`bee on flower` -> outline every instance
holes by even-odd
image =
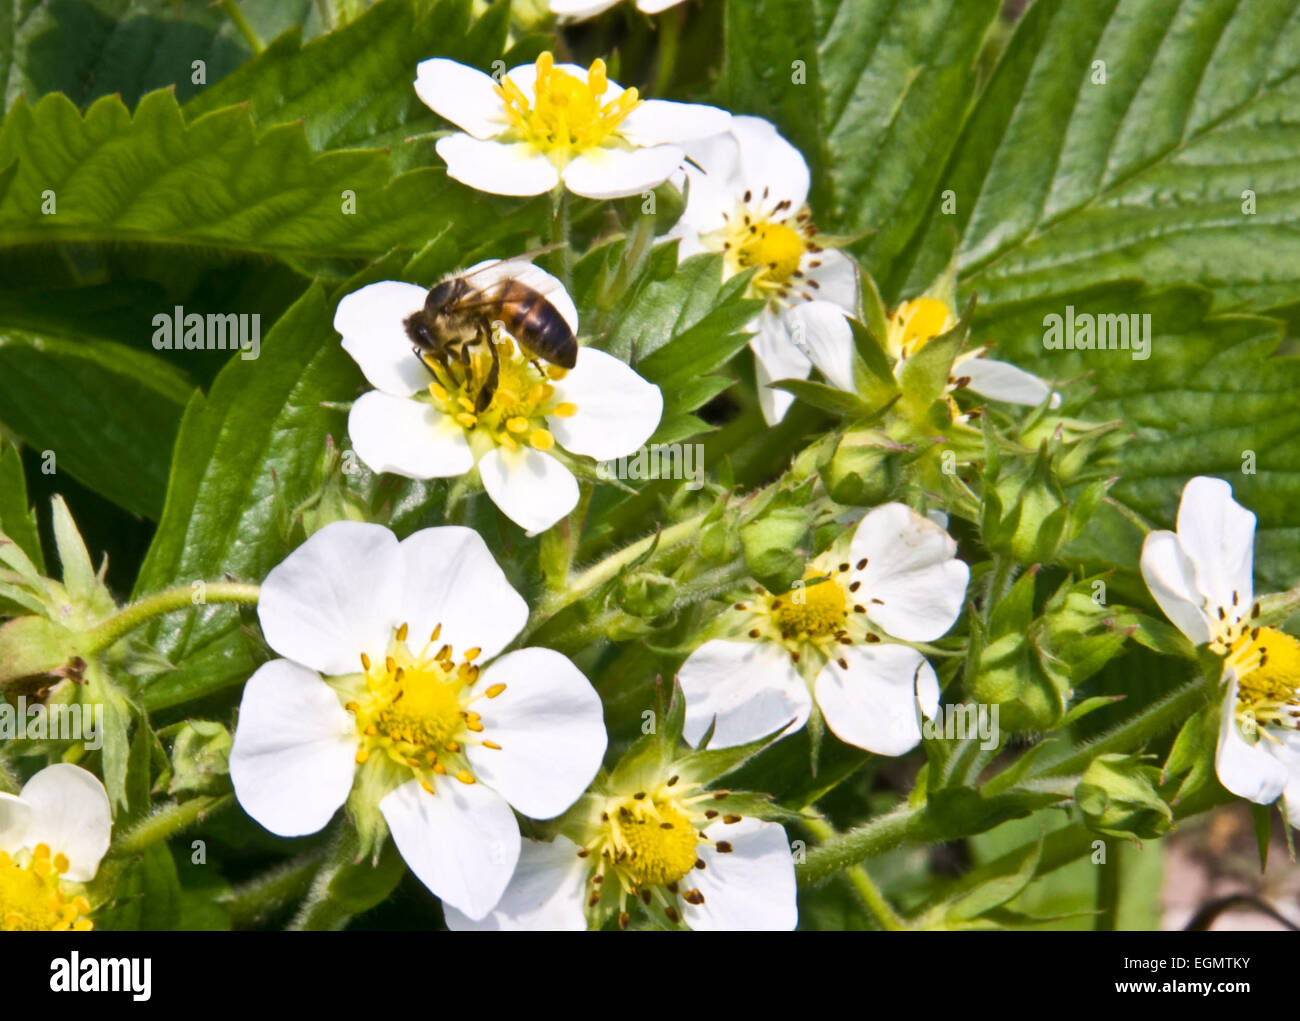
[[[1194,477],[1184,486],[1174,531],[1154,530],[1145,538],[1140,561],[1142,574],[1149,591],[1170,621],[1196,646],[1206,646],[1223,660],[1223,693],[1219,711],[1216,771],[1221,784],[1233,794],[1258,804],[1270,804],[1283,797],[1289,824],[1300,828],[1300,639],[1261,622],[1261,605],[1254,599],[1253,557],[1256,516],[1233,499],[1231,485],[1217,478]]]
[[[83,768],[59,762],[36,773],[16,795],[0,793],[0,931],[87,931],[93,928],[90,904],[83,891],[83,885],[93,879],[110,844],[112,824],[109,798],[101,781]]]
[[[937,676],[924,656],[905,642],[927,642],[945,634],[958,619],[964,602],[970,568],[956,557],[956,543],[941,526],[896,502],[869,511],[853,532],[810,563],[804,581],[780,596],[759,589],[736,603],[714,624],[714,636],[689,655],[678,675],[686,699],[685,738],[695,745],[712,729],[711,747],[740,746],[788,725],[791,732],[805,725],[815,704],[831,731],[844,742],[884,755],[902,755],[922,739],[916,710],[933,719],[941,695]]]
[[[413,318],[423,316],[432,290],[395,280],[366,286],[341,299],[333,322],[345,347],[374,389],[358,398],[349,413],[348,430],[356,454],[370,469],[420,479],[458,476],[476,470],[485,491],[501,511],[531,534],[546,529],[572,511],[579,497],[577,480],[561,458],[576,454],[605,462],[633,452],[646,442],[659,424],[664,402],[660,390],[619,359],[591,347],[574,348],[572,368],[542,364],[518,326],[510,333],[507,313],[497,307],[492,325],[469,322],[475,336],[459,348],[456,357],[420,357],[412,349],[425,342],[411,331]],[[529,301],[544,302],[563,333],[578,334],[578,317],[574,303],[559,280],[525,260],[487,261],[468,268],[460,277],[485,296],[506,284],[537,296]]]
[[[538,820],[561,814],[582,794],[600,765],[607,744],[601,702],[589,682],[567,657],[545,648],[525,648],[501,654],[525,623],[528,607],[507,581],[478,534],[460,526],[424,529],[401,541],[380,525],[343,521],[321,528],[266,577],[257,611],[268,645],[283,657],[260,666],[244,689],[229,768],[237,798],[247,813],[270,831],[286,837],[316,832],[347,802],[366,847],[375,854],[386,830],[417,877],[446,903],[471,918],[480,918],[498,902],[519,857],[520,835],[513,809]]]
[[[586,198],[607,199],[636,195],[664,183],[683,162],[683,144],[727,130],[730,114],[712,106],[640,98],[636,88],[625,89],[608,79],[602,59],[588,67],[557,63],[548,51],[531,64],[512,68],[498,81],[479,70],[439,57],[420,62],[414,87],[420,99],[435,112],[463,130],[440,139],[435,147],[450,176],[478,190],[501,195],[532,196],[562,188]]]

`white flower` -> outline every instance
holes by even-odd
[[[452,177],[479,190],[497,194],[525,196],[543,194],[563,185],[570,191],[595,200],[640,194],[665,182],[683,161],[683,143],[725,131],[731,116],[716,107],[638,98],[637,89],[624,89],[607,79],[604,62],[597,59],[588,70],[572,64],[557,65],[548,51],[532,65],[522,65],[507,72],[499,83],[483,72],[441,57],[419,63],[415,88],[420,99],[435,112],[464,130],[438,140],[436,148]]]
[[[606,460],[632,453],[652,435],[663,411],[662,393],[622,361],[596,349],[581,347],[572,371],[549,365],[543,370],[502,330],[475,349],[469,367],[454,360],[444,366],[417,357],[405,326],[407,318],[424,307],[428,290],[413,284],[385,280],[365,287],[341,299],[333,322],[345,347],[375,390],[355,401],[347,423],[355,452],[370,469],[421,479],[462,475],[477,467],[485,491],[505,514],[530,533],[544,530],[566,515],[578,503],[578,485],[571,471],[551,453],[557,441],[568,453]],[[467,269],[476,288],[487,289],[507,278],[517,280],[545,296],[576,334],[579,320],[572,300],[556,278],[526,261],[487,261]],[[492,364],[488,344],[496,344],[500,375],[490,404],[481,413],[474,410]]]
[[[818,299],[852,315],[858,305],[858,282],[854,262],[842,253],[821,245],[806,202],[811,178],[804,158],[768,121],[753,117],[733,117],[729,132],[686,147],[691,162],[677,180],[689,186],[686,209],[669,236],[678,238],[681,259],[706,251],[723,253],[726,276],[759,266],[749,293],[767,303],[753,324],[757,332],[750,344],[757,362],[758,393],[765,418],[770,424],[782,420],[793,400],[793,395],[767,387],[773,380],[808,377],[812,368],[812,354],[833,341],[822,336],[821,318],[800,319],[795,313],[803,303]]]
[[[83,768],[61,762],[39,771],[25,784],[18,796],[0,792],[0,931],[25,930],[84,931],[93,928],[88,901],[68,885],[86,883],[94,877],[111,841],[111,806],[102,782]]]
[[[980,347],[959,353],[954,360],[949,379],[948,392],[966,388],[991,400],[1034,407],[1048,400],[1050,408],[1058,408],[1063,400],[1041,379],[1011,364],[986,357],[987,347]],[[817,340],[808,350],[812,362],[835,387],[851,392],[856,391],[852,365],[854,342],[851,329],[840,309],[820,300],[800,307],[796,313],[811,324],[804,332]],[[931,340],[953,328],[958,320],[946,303],[937,298],[924,296],[901,304],[889,318],[886,345],[888,355],[893,359],[895,376],[900,378],[907,359],[913,356]]]
[[[598,927],[612,915],[623,929],[628,927],[639,897],[648,906],[654,923],[703,931],[792,930],[798,922],[793,854],[781,825],[726,812],[726,795],[699,789],[700,785],[674,774],[647,785],[643,790],[592,796],[581,845],[561,834],[550,842],[527,842],[522,849],[515,875],[496,908],[478,922],[452,909],[445,913],[451,930],[581,930]]]
[[[1253,593],[1253,548],[1256,517],[1233,499],[1231,485],[1220,479],[1196,476],[1186,483],[1179,506],[1175,532],[1160,529],[1147,535],[1141,555],[1141,571],[1150,592],[1171,622],[1195,645],[1205,645],[1224,658],[1225,685],[1215,769],[1224,788],[1255,803],[1268,804],[1285,795],[1288,818],[1292,826],[1300,826],[1300,640],[1277,629],[1253,625],[1260,612]]]
[[[511,807],[540,820],[558,815],[579,797],[600,765],[606,744],[601,703],[590,683],[565,656],[536,647],[498,655],[523,626],[528,611],[475,531],[458,527],[426,528],[400,542],[382,525],[338,521],[321,529],[272,571],[263,582],[258,613],[268,645],[283,656],[260,667],[245,688],[229,764],[238,801],[253,818],[277,835],[294,836],[318,831],[348,798],[355,785],[377,804],[404,860],[431,891],[470,917],[481,917],[496,903],[512,872],[519,852],[519,831]]]
[[[566,21],[579,21],[592,18],[617,4],[621,0],[549,0],[550,11],[558,17]],[[684,0],[637,0],[636,5],[637,9],[646,14],[657,14],[681,4]]]
[[[902,755],[922,739],[915,708],[932,719],[941,693],[934,670],[920,653],[907,645],[881,640],[889,636],[908,642],[930,641],[945,634],[960,615],[969,576],[968,566],[956,558],[956,544],[942,528],[902,504],[892,503],[873,509],[860,523],[844,553],[833,548],[813,561],[803,584],[778,597],[765,593],[735,607],[726,623],[743,638],[708,640],[689,656],[678,674],[687,701],[684,737],[694,745],[714,726],[710,748],[744,744],[787,727],[798,730],[808,719],[814,698],[829,728],[844,742],[881,754]]]

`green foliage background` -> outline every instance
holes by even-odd
[[[337,297],[372,279],[423,282],[476,258],[522,250],[546,237],[548,204],[487,197],[448,179],[432,149],[440,124],[409,87],[417,61],[440,54],[482,68],[528,62],[551,43],[538,31],[511,32],[508,4],[474,10],[468,0],[385,0],[372,6],[248,0],[239,7],[268,46],[257,54],[220,8],[195,0],[17,0],[0,19],[0,429],[23,450],[0,455],[0,527],[34,556],[52,548],[45,503],[62,492],[120,599],[207,577],[259,581],[295,544],[292,513],[315,489],[327,439],[346,440],[345,416],[328,405],[356,397],[363,380],[330,326]],[[1005,359],[1064,384],[1075,415],[1123,420],[1136,439],[1121,447],[1113,497],[1070,551],[1078,565],[1118,571],[1115,586],[1142,599],[1134,567],[1142,522],[1170,526],[1182,484],[1192,474],[1224,474],[1259,517],[1257,568],[1261,590],[1287,588],[1300,576],[1300,451],[1287,441],[1300,427],[1300,367],[1286,338],[1300,320],[1300,1],[1039,0],[1012,26],[993,0],[701,0],[684,10],[683,56],[665,94],[770,118],[809,158],[819,227],[860,238],[852,248],[893,306],[955,263],[962,299],[978,296],[973,333]],[[658,439],[703,441],[707,459],[744,487],[768,482],[827,420],[802,404],[774,431],[761,429],[741,332],[754,310],[737,281],[717,289],[717,262],[639,251],[630,237],[601,240],[575,267],[575,299],[603,344],[664,388],[668,401]],[[155,847],[132,869],[111,926],[200,927],[280,922],[303,885],[301,868],[231,893],[284,849],[236,811],[208,825],[214,864],[200,868]],[[147,637],[172,668],[131,693],[159,727],[193,714],[228,721],[241,683],[265,655],[237,609],[210,605],[155,624]],[[829,747],[817,780],[791,783],[789,763],[808,756],[802,735],[752,766],[755,784],[799,805],[831,792],[822,807],[847,826],[898,788],[851,748]],[[152,350],[152,316],[176,306],[262,314],[261,358]],[[1150,359],[1042,349],[1043,316],[1072,304],[1079,312],[1150,312],[1155,336]],[[600,679],[614,735],[630,737],[656,671],[672,672],[673,652],[635,642],[572,651]],[[391,863],[363,880],[337,875],[339,919],[379,925],[425,924],[436,908],[427,892]],[[627,9],[567,36],[578,60],[610,56],[611,76],[632,84],[650,78],[659,25]],[[644,534],[674,496],[668,483],[646,482],[633,497],[598,496],[579,561]],[[389,507],[398,533],[441,519],[442,488],[363,474],[348,484],[371,508]],[[935,893],[928,853],[914,848],[881,858],[888,890],[916,905]],[[1095,680],[1096,693],[1126,690],[1133,712],[1172,687],[1127,656]],[[805,926],[862,924],[838,880],[804,896]],[[134,729],[129,811],[146,813],[152,781],[149,728]],[[477,499],[466,516],[500,550],[520,547],[524,536]],[[1056,899],[1034,893],[1033,913],[1092,910],[1091,891],[1077,885]],[[964,853],[984,863],[1029,838],[986,839]],[[579,203],[575,222],[588,241],[600,235],[600,219]],[[310,838],[289,850],[309,864],[327,851]],[[636,272],[611,291],[611,268],[628,261]],[[57,452],[57,476],[41,472],[45,450]],[[1243,452],[1256,452],[1257,473],[1241,474]],[[45,191],[57,194],[57,215],[41,213]],[[191,81],[194,60],[205,61],[206,84]],[[355,193],[355,215],[342,213],[343,192]],[[517,576],[518,587],[537,592],[539,577]]]

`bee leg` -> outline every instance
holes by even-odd
[[[491,402],[496,390],[499,378],[499,356],[494,342],[489,339],[488,343],[492,358],[492,366],[476,398],[475,405],[475,412],[480,414],[487,409]]]

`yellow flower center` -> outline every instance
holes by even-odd
[[[69,869],[69,862],[63,854],[51,856],[49,845],[40,844],[34,850],[29,860],[21,864],[5,852],[0,852],[0,931],[88,931],[94,927],[89,917],[90,905],[83,896],[67,897],[59,878]]]
[[[1224,663],[1235,670],[1238,678],[1238,716],[1248,715],[1260,724],[1273,723],[1295,728],[1300,717],[1300,642],[1295,637],[1273,628],[1265,627],[1243,632],[1230,644]]]
[[[496,444],[513,450],[525,444],[544,451],[554,447],[554,436],[547,427],[547,416],[570,417],[577,412],[576,404],[557,400],[554,383],[566,376],[566,369],[552,365],[543,366],[520,349],[509,334],[499,329],[486,343],[495,345],[497,356],[496,381],[491,383],[493,363],[492,351],[481,343],[470,348],[469,365],[450,358],[445,365],[432,357],[423,359],[436,378],[428,388],[433,405],[457,422],[473,437],[486,437]],[[480,393],[492,385],[490,401],[478,412]]]
[[[697,858],[697,834],[690,820],[670,802],[644,806],[634,802],[623,806],[611,815],[610,830],[617,830],[618,838],[629,853],[625,868],[637,885],[662,886],[678,882],[691,871]]]
[[[537,57],[534,94],[531,98],[506,76],[498,85],[497,91],[504,104],[507,117],[519,138],[534,145],[558,163],[563,163],[584,151],[601,145],[615,135],[621,122],[639,103],[637,89],[629,88],[609,102],[601,101],[609,86],[604,61],[597,59],[590,67],[585,80],[554,66],[554,57],[549,51]]]
[[[914,300],[903,302],[889,319],[887,341],[890,355],[897,361],[914,355],[930,340],[950,329],[956,323],[947,304],[938,299],[924,296]]]
[[[850,667],[839,646],[852,646],[860,642],[873,643],[881,640],[869,625],[867,603],[881,603],[880,599],[870,599],[862,590],[863,579],[853,576],[867,567],[868,561],[864,557],[855,564],[838,560],[834,552],[828,551],[808,566],[804,579],[788,592],[775,596],[757,587],[754,601],[734,603],[736,634],[743,630],[751,640],[775,642],[786,649],[792,661],[810,678],[828,661],[835,662],[842,670]]]
[[[704,835],[702,828],[719,819],[725,824],[740,822],[740,815],[723,814],[727,791],[703,791],[699,782],[680,782],[676,775],[630,796],[623,795],[608,797],[600,814],[600,826],[579,853],[580,857],[596,856],[587,906],[598,918],[615,904],[620,927],[627,928],[630,919],[629,902],[639,898],[646,906],[656,905],[672,926],[682,923],[681,903],[703,905],[705,896],[688,882],[690,874],[707,866],[699,854],[700,845],[711,845],[719,854],[732,851],[729,841]]]
[[[787,284],[799,269],[802,258],[806,250],[805,240],[799,233],[784,223],[765,222],[760,224],[752,224],[740,236],[735,245],[735,260],[740,269],[756,266],[763,267],[756,277],[756,283],[761,280],[761,286],[775,286]]]
[[[818,576],[814,571],[805,580],[805,584],[771,601],[771,616],[776,627],[787,640],[800,638],[819,639],[843,631],[847,618],[847,601],[844,589],[833,577],[818,581]]]
[[[481,650],[471,647],[457,663],[450,645],[438,644],[440,624],[418,654],[407,644],[409,629],[405,623],[395,633],[382,662],[374,662],[364,652],[361,656],[365,693],[344,706],[353,713],[361,742],[355,761],[364,765],[377,755],[414,775],[430,793],[434,793],[430,774],[453,775],[466,784],[475,782],[463,749],[469,743],[499,750],[500,746],[481,737],[484,728],[479,715],[469,707],[480,697],[495,698],[505,690],[505,685],[493,685],[477,697],[469,692],[480,673],[474,662]]]

